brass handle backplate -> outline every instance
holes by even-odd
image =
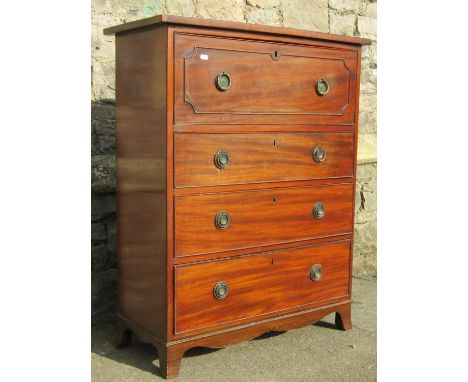
[[[227,212],[223,211],[221,211],[216,214],[214,221],[216,228],[220,229],[221,230],[226,230],[229,226],[231,222],[230,216]]]
[[[323,79],[319,79],[316,84],[316,91],[319,96],[323,96],[327,94],[329,92],[330,86],[327,80]]]
[[[218,281],[220,282],[216,283],[213,289],[213,294],[215,298],[221,300],[227,297],[228,293],[228,284],[224,281]]]
[[[215,154],[214,159],[215,166],[220,169],[224,169],[225,168],[229,165],[230,161],[230,156],[228,152],[224,150],[220,150]]]
[[[310,274],[310,278],[314,281],[318,281],[322,278],[323,274],[323,270],[321,265],[319,264],[315,264],[311,267]]]
[[[318,219],[322,219],[325,215],[325,207],[323,203],[319,202],[317,203],[316,203],[313,209],[313,214],[314,218]]]
[[[316,163],[320,163],[324,161],[326,157],[326,152],[322,147],[318,146],[313,149],[313,159]]]
[[[224,72],[220,72],[216,77],[215,82],[216,86],[220,91],[224,91],[228,90],[231,86],[231,80],[230,76],[226,73]]]

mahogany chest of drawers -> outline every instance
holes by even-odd
[[[221,347],[253,338],[267,331],[288,329],[310,324],[331,313],[336,312],[336,325],[343,330],[350,329],[352,256],[359,84],[361,46],[368,40],[298,30],[227,22],[219,22],[162,15],[110,28],[104,33],[116,35],[116,59],[118,239],[118,329],[124,345],[133,334],[157,348],[162,376],[171,378],[177,375],[184,352],[194,346]]]

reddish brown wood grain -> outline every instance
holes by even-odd
[[[201,27],[201,30],[210,31],[216,31],[221,29],[226,35],[230,30],[235,31],[239,34],[243,31],[252,32],[258,35],[266,34],[276,36],[291,36],[326,41],[334,41],[348,44],[363,45],[367,45],[371,44],[371,40],[355,37],[338,35],[326,33],[289,28],[235,22],[176,16],[174,15],[157,15],[155,16],[126,23],[104,29],[104,34],[110,35],[151,26],[157,26],[160,24],[173,24],[179,26],[188,26]]]
[[[117,86],[116,98],[117,104],[116,120],[117,164],[117,181],[118,285],[118,312],[139,325],[146,328],[162,338],[166,338],[167,329],[166,312],[167,306],[166,283],[166,202],[165,198],[166,144],[165,140],[166,128],[166,89],[157,84],[166,80],[165,56],[167,36],[165,27],[137,32],[116,37],[116,52]]]
[[[174,145],[175,152],[174,159],[175,187],[191,187],[211,185],[223,185],[268,182],[334,178],[339,177],[353,177],[353,133],[337,133],[333,134],[319,133],[246,133],[244,134],[175,134]],[[215,154],[221,149],[229,153],[230,163],[226,168],[220,169],[215,166],[214,159]],[[313,158],[313,149],[320,146],[327,152],[324,162],[316,163]]]
[[[286,186],[292,188],[314,186],[321,186],[348,183],[354,182],[355,176],[351,177],[347,177],[319,179],[300,180],[282,181],[255,183],[250,183],[231,185],[210,185],[198,187],[174,188],[173,191],[174,196],[194,195],[206,193],[222,192],[237,191],[245,191],[266,189],[283,188]]]
[[[349,124],[354,123],[354,107],[356,79],[356,52],[352,50],[327,50],[308,46],[244,40],[240,39],[222,39],[205,36],[176,33],[174,41],[175,99],[174,110],[176,123],[265,123],[318,123],[326,121],[330,123]],[[228,73],[232,81],[231,87],[226,91],[219,91],[215,84],[216,75],[222,72]],[[330,85],[330,90],[326,95],[320,96],[316,93],[315,86],[318,79],[326,79]],[[272,58],[277,52],[279,59]]]
[[[360,58],[360,45],[370,43],[362,39],[283,28],[165,16],[160,16],[107,29],[105,33],[116,33],[118,253],[119,281],[118,331],[128,343],[130,330],[158,348],[162,376],[176,377],[184,351],[193,346],[220,347],[246,340],[269,330],[283,330],[307,324],[336,311],[336,326],[346,330],[351,328],[350,308],[353,224]],[[226,300],[215,301],[212,294],[213,283],[221,277],[229,279],[230,293]],[[213,82],[218,70],[228,72],[233,82],[227,93],[218,91]],[[213,166],[213,156],[217,149],[229,150],[232,162],[221,171]],[[232,218],[231,226],[223,232],[215,228],[213,218],[219,210],[227,211]],[[326,272],[326,278],[315,284],[309,279],[310,263],[319,260]],[[321,98],[315,92],[315,80],[325,76],[331,86],[329,93]],[[327,159],[321,164],[314,163],[310,152],[316,143],[327,150]],[[326,217],[319,220],[312,218],[312,207],[319,201],[326,205]],[[200,54],[206,54],[209,60],[201,60]]]
[[[166,93],[166,100],[167,104],[166,111],[167,124],[166,129],[166,161],[167,165],[166,170],[166,203],[167,207],[166,220],[166,273],[168,276],[166,282],[166,291],[167,300],[166,319],[167,329],[166,336],[167,340],[171,340],[174,335],[173,302],[174,288],[173,281],[174,225],[174,174],[173,159],[174,147],[173,142],[174,138],[173,129],[173,97],[174,87],[173,89],[174,78],[173,65],[169,64],[173,62],[173,26],[169,25],[167,28],[167,55],[166,60],[167,64]]]
[[[176,197],[175,206],[175,256],[183,256],[259,246],[278,243],[295,241],[352,232],[352,204],[353,184],[343,184],[332,186],[276,189],[239,192],[204,194],[190,196]],[[218,230],[213,222],[218,211],[225,211],[231,216],[231,225],[225,230]],[[321,201],[326,207],[326,215],[321,219],[315,219],[312,215],[313,206]]]
[[[307,239],[296,242],[277,243],[254,248],[244,248],[220,252],[202,254],[180,257],[176,257],[172,259],[172,264],[176,265],[192,263],[210,260],[231,258],[236,256],[249,255],[258,253],[284,249],[285,250],[304,246],[308,246],[330,242],[331,238],[329,237],[323,237],[319,238]],[[332,241],[350,240],[352,237],[352,233],[342,234],[332,236]]]
[[[229,133],[262,132],[327,132],[331,133],[338,132],[349,132],[355,130],[355,125],[339,125],[327,123],[317,124],[268,124],[267,120],[266,123],[251,125],[253,126],[238,124],[190,124],[176,125],[172,126],[173,132],[178,133],[213,133],[220,134]]]
[[[176,333],[228,322],[232,322],[255,316],[259,316],[269,313],[321,301],[348,296],[349,241],[338,243],[328,244],[230,259],[176,267],[175,274],[175,309]],[[227,298],[220,300],[216,299],[213,294],[213,288],[218,281],[225,281],[229,288]],[[311,281],[310,271],[313,264],[321,264],[324,276],[318,281]]]

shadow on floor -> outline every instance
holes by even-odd
[[[323,321],[319,321],[315,323],[312,325],[328,329],[331,329],[341,331],[334,323]]]
[[[107,326],[92,327],[92,334],[91,349],[93,353],[120,363],[124,364],[155,374],[159,375],[159,369],[153,363],[154,360],[158,358],[156,349],[150,344],[145,344],[134,341],[127,347],[118,347],[117,344],[117,337],[116,337],[113,325],[105,325]]]
[[[114,325],[105,325],[92,328],[92,343],[91,348],[92,352],[98,355],[109,359],[153,374],[158,377],[162,378],[159,367],[159,357],[156,349],[150,344],[140,342],[133,338],[129,346],[121,347],[117,346],[118,339],[115,333]],[[184,354],[184,358],[194,357],[219,351],[221,349],[216,349],[199,347],[195,347],[190,349]]]
[[[92,344],[91,348],[92,352],[98,355],[112,360],[153,374],[158,377],[162,378],[159,369],[159,358],[156,350],[152,345],[140,342],[132,338],[131,345],[124,347],[118,347],[116,334],[114,325],[104,325],[92,327]],[[216,352],[222,349],[214,348],[195,347],[186,351],[183,358],[195,357]],[[252,341],[260,341],[282,335],[286,331],[269,331],[251,340]],[[313,325],[329,328],[335,328],[334,324],[319,321]]]

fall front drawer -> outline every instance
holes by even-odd
[[[247,248],[286,242],[291,242],[352,232],[353,204],[353,183],[323,186],[288,188],[203,194],[187,196],[179,196],[175,198],[175,257]]]
[[[350,132],[343,133],[257,133],[235,134],[175,134],[174,145],[175,187],[186,187],[282,181],[317,179],[353,176],[353,154],[354,134]]]
[[[175,328],[178,333],[230,322],[240,321],[249,318],[333,299],[349,297],[350,240],[326,244],[269,252],[262,254],[196,264],[175,266]]]
[[[310,123],[354,124],[357,52],[351,49],[326,49],[322,46],[276,43],[269,41],[257,41],[176,33],[175,38],[174,66],[175,84],[174,114],[176,123],[264,123],[269,124],[276,123],[299,124]]]

